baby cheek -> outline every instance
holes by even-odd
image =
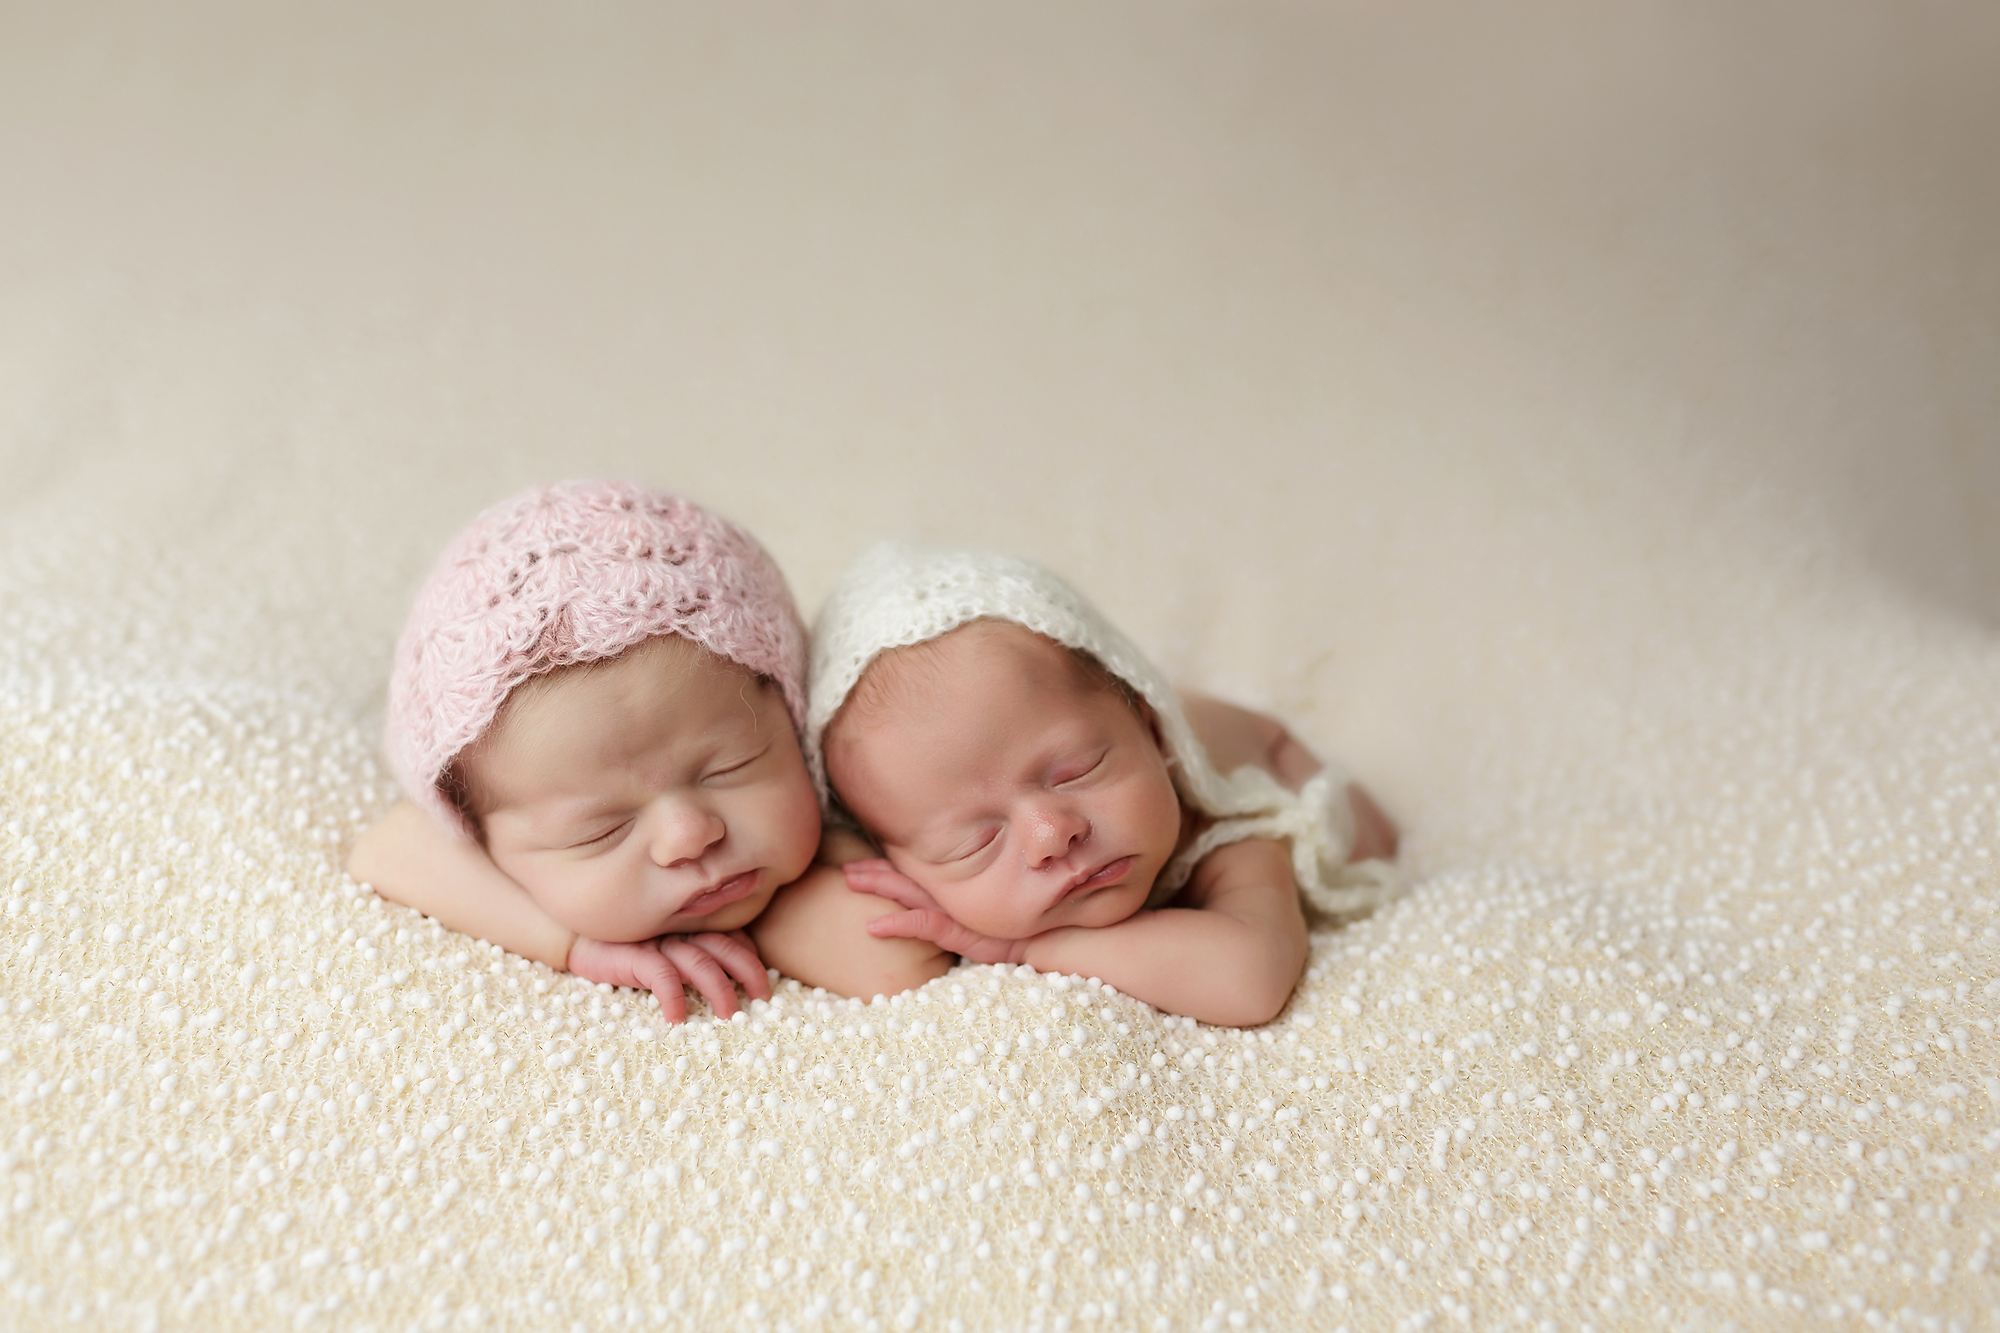
[[[1169,782],[1152,783],[1140,796],[1134,822],[1143,830],[1142,837],[1146,845],[1146,851],[1163,861],[1170,857],[1181,833],[1182,811],[1178,797]]]
[[[984,934],[1004,939],[1024,938],[1040,932],[1039,913],[1030,906],[1014,901],[1002,891],[967,891],[970,886],[958,885],[953,893],[932,893],[945,911],[960,923]]]
[[[565,866],[557,874],[543,874],[536,883],[525,885],[539,906],[564,928],[596,939],[611,940],[642,938],[655,932],[642,886],[627,868],[609,865]]]
[[[543,858],[525,855],[514,855],[493,846],[488,852],[496,867],[525,890],[529,897],[558,920],[557,907],[569,896],[561,868]]]
[[[993,905],[990,896],[979,891],[976,886],[955,882],[935,882],[919,873],[908,877],[955,920],[974,929],[992,933]]]
[[[817,850],[822,830],[818,800],[809,783],[803,783],[798,790],[788,790],[775,795],[763,817],[770,821],[776,868],[788,872],[786,878],[794,878],[810,865]]]

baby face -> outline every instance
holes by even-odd
[[[887,859],[962,924],[995,937],[1020,940],[1057,927],[1113,925],[1140,909],[1182,834],[1181,809],[1151,720],[1052,641],[1015,625],[977,621],[916,649],[897,650],[876,660],[827,735],[828,775],[847,806],[882,845]]]
[[[818,806],[789,715],[775,686],[677,636],[664,636],[632,648],[609,662],[567,671],[510,699],[486,737],[461,760],[461,769],[492,860],[567,929],[606,942],[635,941],[663,933],[733,930],[755,918],[778,887],[798,877],[812,861],[821,829]]]

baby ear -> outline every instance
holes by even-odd
[[[1157,712],[1146,699],[1135,692],[1131,700],[1136,713],[1148,731],[1162,755],[1171,761],[1171,754],[1163,733]]]

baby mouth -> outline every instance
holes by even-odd
[[[1135,858],[1129,855],[1114,860],[1076,880],[1065,889],[1061,897],[1065,899],[1082,895],[1117,882],[1128,872]]]
[[[713,887],[703,891],[683,904],[676,915],[703,915],[746,897],[757,887],[760,871],[751,870],[728,877]]]

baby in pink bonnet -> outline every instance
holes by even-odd
[[[357,842],[347,866],[355,878],[451,927],[592,980],[653,990],[669,1022],[683,1019],[688,985],[725,1018],[737,1010],[736,991],[767,998],[769,981],[748,928],[783,885],[833,869],[813,865],[821,836],[820,805],[797,740],[805,703],[805,637],[781,572],[747,532],[684,499],[631,483],[582,482],[538,487],[484,512],[446,547],[417,597],[399,645],[391,680],[386,752],[408,797]],[[891,953],[863,940],[860,961],[889,960],[899,976],[937,956],[935,947],[905,940]]]

